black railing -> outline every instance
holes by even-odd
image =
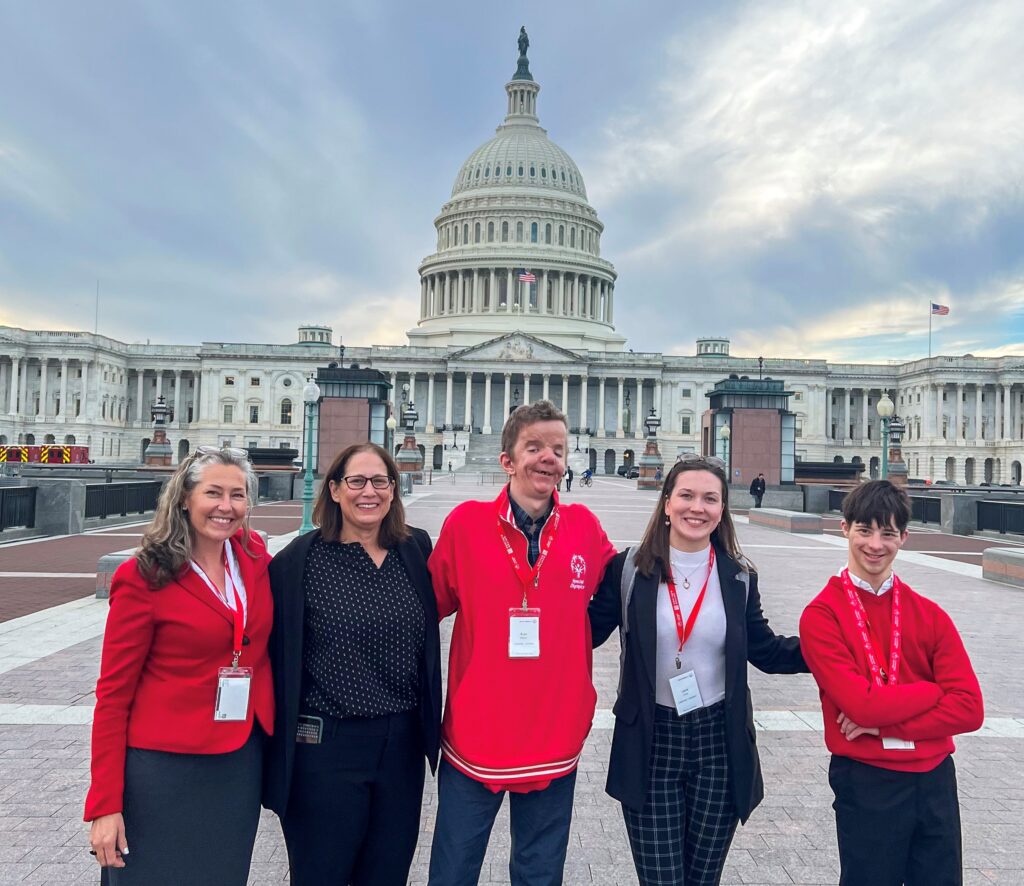
[[[937,524],[941,523],[941,499],[936,497],[914,496],[910,496],[912,508],[912,520],[926,524],[931,523]]]
[[[105,518],[109,516],[125,516],[129,514],[143,514],[155,510],[162,484],[158,481],[144,481],[136,483],[116,483],[87,485],[86,491],[85,518]]]
[[[979,531],[996,531],[1000,533],[1024,534],[1024,504],[1007,501],[979,501],[977,505],[977,523]]]
[[[0,491],[0,530],[18,527],[33,528],[35,524],[36,501],[37,487],[2,487]]]

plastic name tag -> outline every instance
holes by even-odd
[[[910,740],[904,740],[894,737],[882,737],[883,748],[887,750],[915,750],[915,743]]]
[[[668,680],[678,714],[682,715],[703,706],[703,702],[694,672],[693,670],[675,676]]]
[[[218,676],[217,696],[215,701],[214,720],[220,722],[243,721],[247,719],[252,673],[252,667],[224,667],[219,669]]]
[[[536,658],[540,656],[539,623],[541,610],[537,608],[514,608],[509,610],[510,621],[509,640],[509,658]]]

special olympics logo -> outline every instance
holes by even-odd
[[[586,564],[582,555],[576,554],[572,556],[570,563],[570,568],[577,581],[583,582],[582,581],[586,573]]]

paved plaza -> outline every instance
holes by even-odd
[[[87,535],[0,546],[0,833],[0,883],[70,884],[99,882],[80,815],[88,781],[89,727],[106,603],[91,598],[97,557],[138,544],[142,526],[121,526]],[[985,692],[986,724],[980,732],[956,740],[964,833],[966,884],[1024,884],[1024,642],[1024,591],[981,580],[980,551],[1003,541],[951,538],[922,527],[896,564],[901,577],[946,608],[960,628]],[[752,670],[751,679],[767,799],[736,836],[723,880],[724,884],[836,884],[838,869],[831,797],[816,688],[810,676],[769,677]],[[566,874],[567,883],[636,884],[619,808],[604,792],[619,651],[614,639],[595,653],[594,673],[599,708],[580,767]],[[845,560],[845,544],[832,520],[824,536],[798,536],[753,526],[737,516],[741,544],[758,568],[764,609],[777,632],[794,633],[802,607]],[[657,495],[636,490],[634,481],[597,477],[592,488],[573,491],[566,500],[585,502],[598,514],[617,548],[638,541]],[[408,504],[409,521],[436,536],[448,511],[463,499],[496,495],[496,485],[478,485],[470,474],[418,488]],[[265,812],[256,848],[250,884],[287,882],[287,860],[275,816]],[[253,522],[272,536],[272,549],[279,549],[299,524],[299,504],[289,502],[259,506]],[[504,814],[495,827],[481,882],[507,883],[508,829]],[[425,883],[435,808],[433,782],[428,778],[420,842],[410,882]],[[445,644],[450,633],[450,619],[441,628]]]

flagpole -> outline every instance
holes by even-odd
[[[930,360],[932,353],[932,311],[931,304],[929,301],[929,324],[928,347],[928,356]]]

